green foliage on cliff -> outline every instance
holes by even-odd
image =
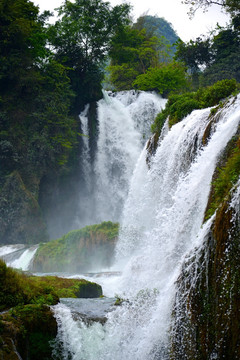
[[[230,80],[226,79],[226,80],[219,81],[213,85],[205,88],[201,88],[197,91],[188,93],[170,95],[168,101],[164,110],[158,114],[152,126],[152,132],[156,132],[160,134],[163,125],[166,119],[169,117],[169,123],[170,127],[180,121],[194,110],[199,109],[210,107],[217,105],[220,101],[234,93],[239,91],[239,85],[234,78]]]
[[[230,195],[230,191],[238,181],[240,174],[240,140],[239,136],[235,136],[230,143],[225,151],[225,156],[222,162],[216,170],[214,176],[206,213],[205,220],[212,216],[219,206],[225,201],[229,199]]]
[[[79,230],[73,230],[59,239],[51,241],[40,246],[36,253],[33,264],[33,270],[42,272],[63,271],[77,272],[78,271],[89,271],[93,269],[98,269],[110,266],[113,259],[114,250],[119,228],[118,224],[109,222],[104,222],[98,225],[91,225]]]

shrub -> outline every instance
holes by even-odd
[[[203,94],[203,100],[207,107],[216,105],[220,102],[219,101],[227,97],[233,93],[237,88],[237,81],[234,79],[228,80],[230,79],[226,79],[217,82],[213,85],[209,87],[207,87]]]
[[[226,79],[218,82],[211,86],[204,88],[199,89],[197,92],[170,95],[167,103],[165,108],[162,112],[158,114],[152,126],[152,131],[155,132],[160,133],[165,120],[169,117],[169,125],[170,127],[180,121],[194,110],[199,109],[210,107],[216,105],[223,99],[238,91],[239,89],[239,85],[234,78],[230,80]]]
[[[134,87],[138,88],[140,90],[149,91],[156,91],[160,94],[165,95],[171,91],[179,90],[186,87],[187,83],[186,74],[184,66],[178,63],[172,63],[170,64],[165,64],[160,67],[149,68],[145,74],[139,75],[133,83]]]

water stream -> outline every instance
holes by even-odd
[[[165,133],[151,162],[150,169],[146,163],[146,150],[144,149],[138,160],[131,182],[128,197],[124,206],[119,242],[117,248],[115,268],[122,271],[122,275],[115,278],[114,284],[105,283],[109,296],[111,289],[125,300],[122,305],[107,314],[107,320],[104,325],[98,322],[88,325],[80,319],[75,319],[66,304],[59,304],[54,309],[59,328],[58,343],[55,350],[61,352],[63,359],[84,360],[162,360],[169,359],[169,341],[171,322],[171,313],[176,290],[175,284],[186,256],[201,247],[209,227],[209,222],[202,227],[204,213],[208,199],[211,181],[218,157],[237,130],[240,117],[240,97],[230,108],[223,108],[218,121],[214,124],[211,136],[207,144],[203,145],[202,138],[209,121],[210,109],[196,111]]]
[[[6,262],[7,266],[8,266],[26,271],[30,269],[31,265],[31,263],[38,248],[38,245],[31,246],[27,246],[23,244],[18,244],[14,245],[9,245],[1,246],[0,249],[0,258],[1,258]]]
[[[90,154],[88,115],[89,107],[88,105],[80,115],[80,119],[83,133],[83,152],[82,159],[84,179],[79,195],[79,212],[76,216],[76,227],[80,228],[86,225],[98,223],[109,220],[116,222],[120,220],[124,202],[127,196],[130,180],[137,160],[146,142],[150,135],[150,128],[156,116],[165,105],[166,100],[153,93],[129,91],[115,93],[110,93],[103,91],[104,98],[97,103],[97,112],[98,132],[95,156],[92,161]]]

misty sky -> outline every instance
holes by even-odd
[[[180,38],[184,41],[188,41],[191,39],[196,39],[196,37],[202,34],[206,34],[210,31],[214,29],[217,23],[223,26],[228,22],[228,16],[222,12],[220,7],[216,5],[211,8],[206,14],[200,8],[192,21],[190,20],[187,14],[189,7],[181,3],[181,0],[149,0],[145,1],[139,0],[129,0],[133,7],[132,15],[135,20],[141,15],[146,13],[150,15],[156,15],[160,17],[164,17],[168,22],[170,22]],[[63,0],[32,0],[35,4],[40,6],[40,10],[52,10],[62,4]],[[108,0],[114,6],[125,2],[125,0]]]

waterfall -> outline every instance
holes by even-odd
[[[18,244],[16,245],[8,245],[0,247],[0,257],[6,262],[7,266],[8,266],[26,271],[30,269],[32,261],[37,250],[39,245],[35,245],[30,247],[23,244]]]
[[[89,107],[88,105],[80,115],[82,131],[84,135],[83,140],[83,183],[81,186],[79,200],[80,205],[79,214],[77,214],[77,221],[78,227],[110,220],[115,222],[120,220],[124,201],[127,195],[130,180],[137,160],[150,134],[150,128],[156,116],[161,110],[165,106],[166,100],[153,93],[129,91],[115,93],[110,93],[103,91],[103,98],[97,104],[97,113],[98,133],[94,159],[91,159],[90,153],[88,119]]]
[[[238,128],[240,116],[240,95],[237,100],[219,110],[218,119],[212,128],[212,133],[206,145],[203,140],[206,128],[211,120],[211,109],[197,110],[167,131],[162,138],[155,154],[151,159],[150,168],[146,164],[146,149],[143,150],[137,162],[129,188],[128,197],[124,206],[119,240],[116,256],[116,268],[122,269],[122,276],[117,279],[117,294],[124,299],[123,305],[108,313],[106,325],[95,323],[88,326],[81,321],[74,319],[71,313],[64,304],[57,305],[54,309],[59,328],[59,342],[54,349],[62,352],[63,359],[90,360],[162,360],[169,359],[169,336],[171,325],[171,316],[176,290],[176,284],[182,265],[189,253],[194,253],[201,245],[211,224],[211,220],[202,227],[203,219],[208,199],[212,177],[218,158]],[[232,206],[236,207],[235,202],[235,195]],[[130,128],[131,133],[137,130]],[[114,105],[116,99],[111,99]]]

